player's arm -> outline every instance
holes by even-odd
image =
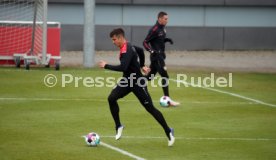
[[[140,67],[144,73],[144,74],[148,74],[150,71],[150,67],[149,69],[146,65],[145,67],[145,56],[144,51],[141,47],[135,46],[133,46],[135,49],[138,55],[140,64]]]
[[[128,53],[127,51],[125,54],[124,52],[121,56],[121,61],[120,65],[114,65],[106,64],[105,63],[104,68],[107,69],[115,71],[123,72],[127,70],[129,65],[132,58],[132,54]]]
[[[151,53],[154,53],[154,51],[151,47],[149,43],[151,42],[149,41],[151,41],[157,37],[158,37],[158,33],[157,31],[158,27],[156,26],[154,26],[149,32],[145,39],[143,43],[144,48]]]
[[[140,68],[144,67],[145,65],[145,56],[144,51],[141,47],[135,46],[133,46],[135,49],[138,55],[140,64]]]
[[[173,44],[174,43],[172,39],[170,38],[165,38],[164,41],[165,43],[168,42],[171,44]]]

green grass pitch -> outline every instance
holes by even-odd
[[[39,68],[33,68],[29,71],[22,69],[0,68],[0,160],[29,160],[33,159],[48,160],[86,160],[91,159],[104,160],[111,159],[122,160],[133,159],[128,156],[101,145],[97,147],[88,147],[81,136],[93,131],[98,133],[101,137],[101,141],[140,157],[151,160],[182,160],[201,159],[220,160],[224,159],[241,160],[270,160],[276,158],[276,107],[261,104],[229,95],[200,88],[177,86],[175,82],[170,81],[170,90],[172,98],[181,102],[180,107],[170,108],[163,108],[158,105],[158,101],[162,94],[162,88],[149,87],[149,91],[156,107],[162,112],[169,125],[175,129],[176,141],[174,147],[168,147],[164,132],[160,125],[149,115],[132,94],[119,101],[121,120],[125,127],[122,139],[117,141],[111,136],[115,136],[114,123],[108,107],[107,99],[112,87],[85,87],[81,82],[77,88],[71,83],[62,88],[60,80],[63,74],[70,74],[76,77],[95,77],[99,76],[106,77],[111,76],[118,77],[122,74],[96,69],[83,69],[67,68],[57,71]],[[245,73],[233,73],[233,88],[215,88],[228,92],[234,93],[271,104],[276,104],[276,74]],[[174,71],[170,70],[170,78],[175,79],[177,73],[184,73],[191,77],[208,76],[209,72],[190,71],[180,70]],[[59,80],[56,86],[50,88],[45,86],[43,81],[46,74],[55,74]],[[227,77],[228,73],[219,72],[215,75]]]

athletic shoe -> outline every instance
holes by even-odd
[[[172,128],[171,127],[171,131],[169,135],[170,136],[170,140],[168,142],[168,146],[173,146],[173,145],[175,141],[174,133],[174,129]]]
[[[124,127],[122,124],[120,127],[118,127],[116,136],[115,137],[116,140],[119,140],[121,137]]]
[[[180,105],[180,103],[175,101],[173,101],[170,97],[170,106],[175,106],[173,107]]]

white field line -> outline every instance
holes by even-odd
[[[128,156],[135,159],[140,160],[145,160],[145,159],[140,157],[128,152],[117,147],[115,147],[106,143],[102,141],[101,140],[100,145],[105,147],[116,151],[120,153]],[[84,138],[87,136],[84,135],[80,137]],[[113,139],[115,137],[113,136],[112,136]],[[111,136],[107,136],[109,137],[111,138]]]
[[[184,84],[185,85],[189,85],[189,86],[202,88],[208,90],[214,91],[220,93],[226,94],[229,95],[243,99],[247,100],[248,101],[254,102],[258,104],[260,104],[271,107],[276,107],[276,105],[274,104],[267,103],[260,100],[255,99],[244,96],[234,93],[229,92],[216,89],[208,87],[201,86],[193,84],[183,81],[176,80],[174,79],[170,79],[171,81]]]
[[[145,160],[145,158],[140,157],[128,152],[117,147],[115,147],[106,143],[105,143],[101,141],[100,144],[100,145],[110,149],[118,152],[122,154],[130,157],[137,160]],[[114,136],[113,137],[114,139]]]
[[[220,140],[233,141],[276,141],[276,139],[266,138],[227,138],[221,137],[223,138],[207,137],[176,137],[175,137],[177,141],[177,139],[192,140],[215,140],[222,141]],[[165,137],[160,137],[156,136],[158,137],[150,136],[122,136],[122,140],[123,138],[130,139],[168,139]],[[107,138],[114,138],[114,136],[102,136],[100,137]]]
[[[18,97],[0,97],[0,102],[1,100],[3,101],[7,100],[7,101],[11,100],[20,101],[86,101],[103,102],[107,102],[107,99],[101,99],[83,98],[34,98],[28,97],[30,98]],[[203,104],[247,104],[245,105],[252,104],[259,104],[255,102],[225,102],[207,101],[186,101],[185,103]],[[121,99],[118,101],[127,102],[138,102],[138,100],[129,100]],[[152,101],[157,103],[160,101],[154,100]]]
[[[88,99],[82,98],[84,99],[80,98],[31,98],[31,97],[29,98],[25,97],[27,98],[23,97],[0,97],[0,100],[10,100],[25,101],[92,101],[105,102],[108,100],[106,99],[107,100],[101,99],[92,99],[92,98],[90,99],[86,98]]]
[[[202,88],[204,89],[213,91],[229,95],[250,101],[255,103],[260,104],[271,107],[276,107],[276,105],[274,104],[267,103],[260,100],[255,99],[248,97],[244,96],[234,93],[229,92],[216,89],[208,87],[201,86],[189,83],[190,82],[176,80],[174,79],[168,79],[175,82],[181,83],[192,86],[193,87],[197,87]],[[107,73],[113,73],[118,74],[117,72],[109,71],[104,71]],[[19,70],[3,70],[6,71],[21,71]],[[2,100],[1,97],[0,100]]]

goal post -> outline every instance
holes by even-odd
[[[46,57],[47,55],[47,26],[48,10],[48,0],[42,0],[44,1],[43,4],[43,19],[42,17],[43,21],[42,19],[43,23],[43,27],[42,40],[42,63],[45,64],[47,63]]]
[[[49,63],[47,52],[47,13],[48,0],[1,0],[0,3],[0,56],[7,57],[16,55],[19,60],[25,57],[27,59],[29,58],[32,62],[32,57],[36,57],[35,63],[46,65]],[[16,64],[16,58],[15,61]]]

